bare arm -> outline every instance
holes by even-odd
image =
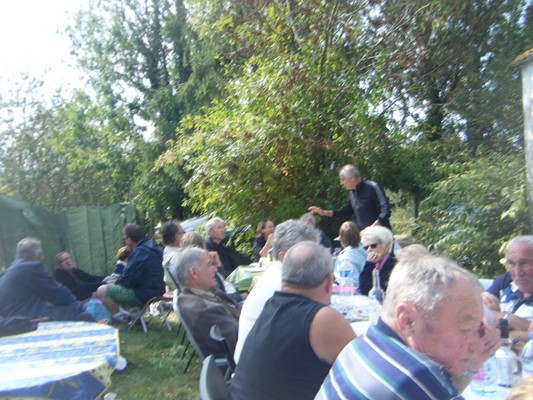
[[[346,319],[339,313],[335,310],[329,307],[323,307],[317,313],[313,319],[310,330],[310,343],[316,355],[325,362],[331,365],[335,360],[343,348],[352,340],[356,337],[355,333]]]
[[[319,214],[319,215],[328,217],[332,217],[333,213],[333,211],[331,210],[324,210],[321,208],[317,206],[311,206],[307,209],[312,213]]]

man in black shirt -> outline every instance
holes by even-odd
[[[389,222],[390,214],[390,206],[387,198],[382,188],[375,182],[361,178],[359,170],[354,165],[345,165],[340,171],[340,182],[349,192],[349,198],[344,207],[336,210],[325,210],[316,206],[310,206],[308,209],[310,212],[329,217],[346,217],[351,216],[354,223],[362,230],[368,226],[379,225],[386,227],[392,230]]]

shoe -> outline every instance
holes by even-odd
[[[128,312],[120,310],[117,314],[112,315],[112,323],[114,324],[118,324],[118,325],[126,323],[130,321],[131,317],[131,316]]]

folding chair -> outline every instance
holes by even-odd
[[[171,331],[172,329],[168,321],[168,317],[172,311],[172,309],[164,308],[162,302],[170,302],[169,297],[159,296],[151,298],[143,307],[134,307],[126,310],[129,312],[132,318],[128,326],[128,331],[138,324],[140,324],[145,334],[147,331],[147,323],[146,316],[155,317],[154,313],[150,308],[154,306],[157,311],[162,318],[162,322],[161,325],[166,324],[168,330]]]
[[[214,357],[211,355],[204,358],[199,383],[201,400],[226,400],[228,397],[228,390],[226,383],[220,370],[216,364]]]
[[[219,328],[216,324],[211,327],[210,332],[210,338],[220,343],[224,351],[228,366],[226,370],[225,378],[226,382],[230,380],[232,375],[235,370],[236,366],[233,355],[225,337],[221,333]]]

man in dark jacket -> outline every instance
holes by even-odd
[[[122,305],[127,307],[142,306],[150,299],[157,296],[161,296],[165,290],[165,286],[163,276],[162,257],[163,253],[161,249],[153,240],[146,238],[137,224],[127,224],[124,229],[125,244],[130,248],[131,253],[127,266],[122,274],[114,284],[100,286],[97,291],[97,296],[112,315],[114,320],[120,320],[122,316],[127,316],[125,312],[120,310],[119,306]]]
[[[47,319],[53,321],[59,321],[94,320],[88,314],[81,312],[81,306],[69,289],[57,282],[44,268],[42,262],[43,254],[40,241],[34,238],[25,238],[18,242],[16,250],[16,258],[7,270],[0,275],[0,314],[4,317],[21,316],[30,319]]]
[[[357,225],[361,231],[368,226],[377,225],[383,226],[392,230],[389,222],[390,214],[390,206],[387,198],[382,188],[375,182],[368,180],[362,178],[358,169],[352,165],[345,165],[339,172],[340,182],[349,192],[349,198],[344,207],[336,210],[324,210],[316,206],[311,206],[307,209],[322,216],[333,217],[347,217],[352,216],[352,219]]]
[[[105,277],[90,274],[78,268],[75,268],[71,257],[69,253],[64,251],[57,254],[54,259],[56,265],[56,269],[54,272],[54,278],[59,282],[66,286],[75,295],[78,300],[83,301],[91,297],[101,284]]]

